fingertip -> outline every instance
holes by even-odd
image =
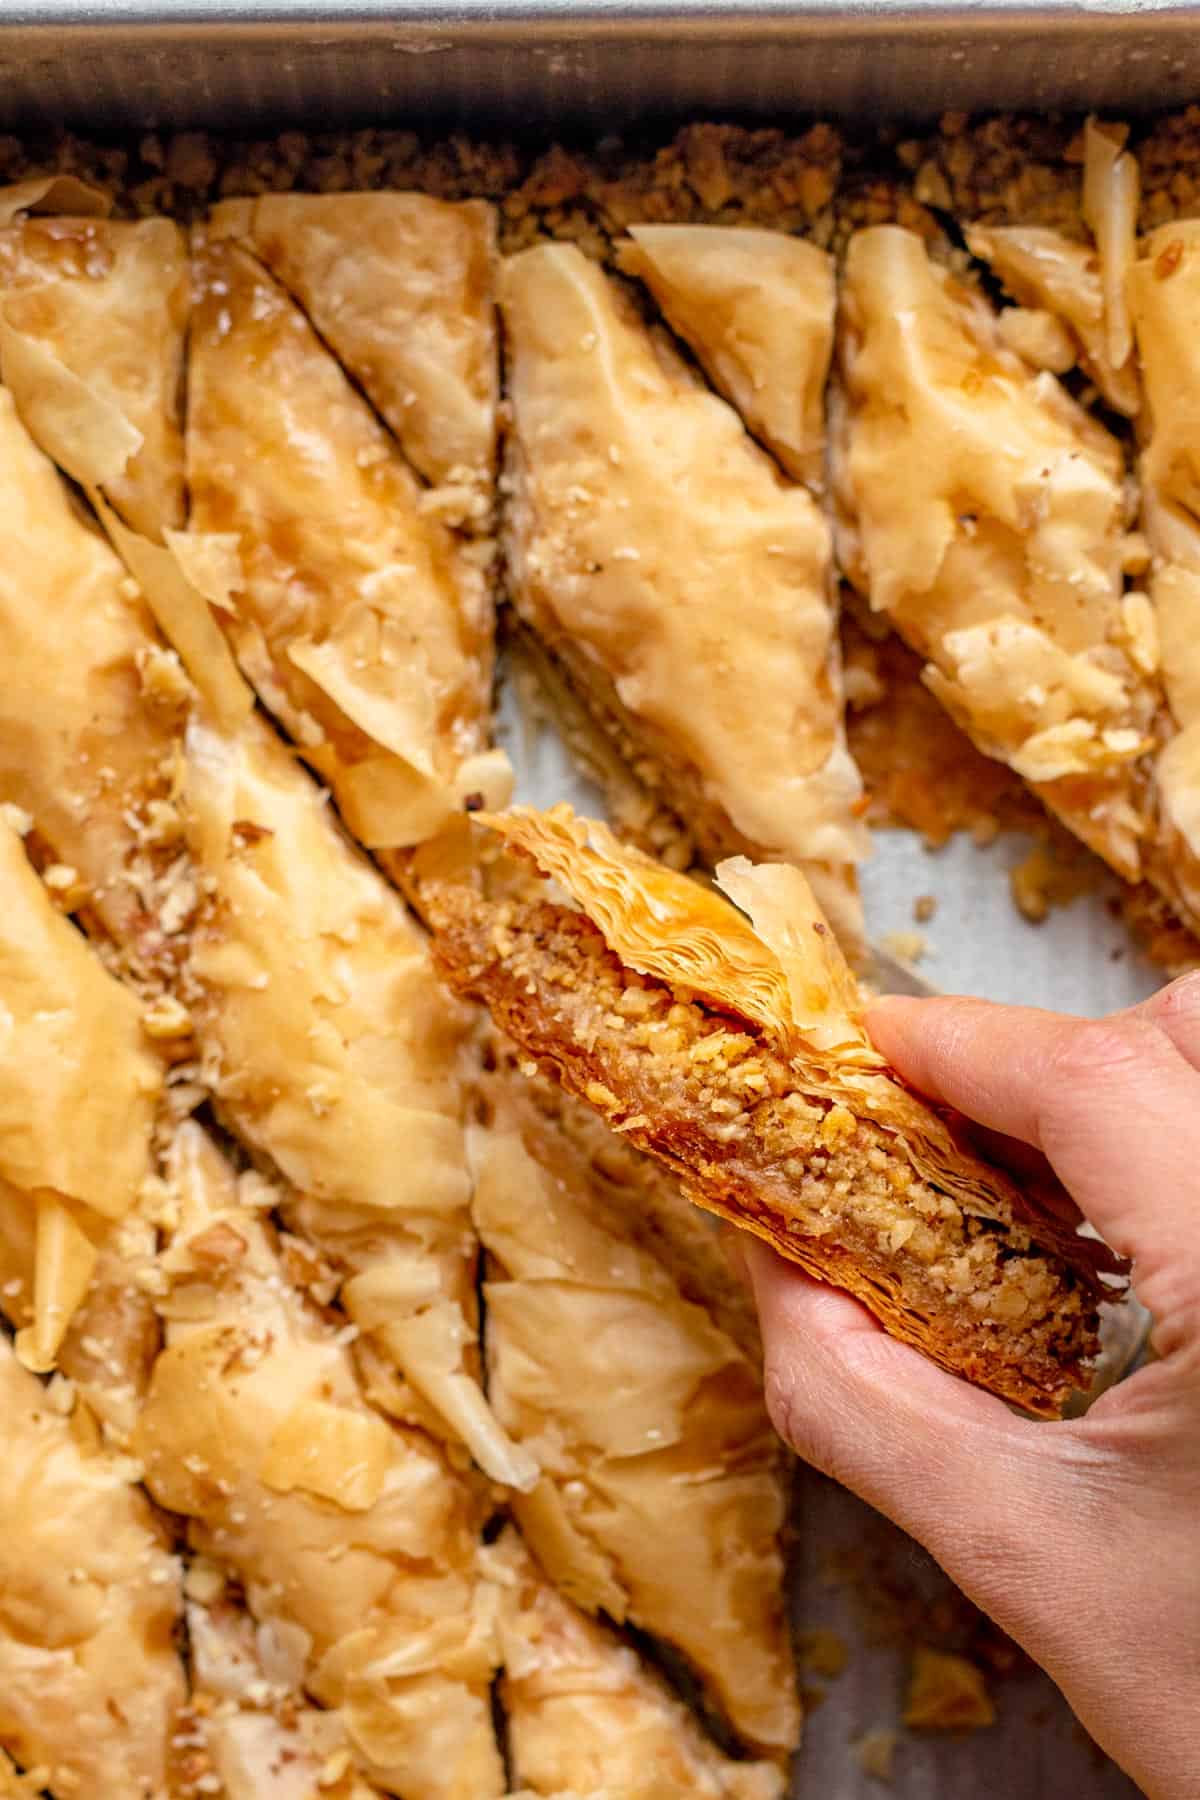
[[[927,1002],[911,996],[884,995],[873,999],[868,1006],[864,1021],[868,1034],[875,1045],[891,1062],[902,1053],[910,1031],[914,1028],[921,1008]]]

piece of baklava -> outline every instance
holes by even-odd
[[[497,1431],[473,1374],[474,1255],[455,1050],[464,1022],[446,1009],[419,931],[386,881],[350,847],[314,783],[260,721],[235,717],[225,725],[197,695],[113,549],[79,512],[0,389],[0,495],[25,508],[0,580],[0,643],[10,650],[12,677],[0,694],[0,799],[10,804],[67,900],[106,939],[123,974],[159,990],[150,1027],[177,1060],[196,1053],[228,1123],[297,1186],[293,1197],[316,1232],[327,1222],[345,1273],[370,1277],[347,1294],[365,1331],[395,1372],[397,1355],[427,1409],[463,1438],[496,1480],[530,1486],[537,1472]],[[218,658],[196,664],[216,705],[229,686]],[[160,584],[158,604],[181,597]],[[164,573],[156,562],[144,573],[155,584]]]
[[[805,487],[788,482],[747,434],[733,409],[702,386],[661,334],[647,329],[626,294],[575,247],[551,244],[522,253],[501,266],[499,289],[509,355],[510,438],[505,532],[509,581],[518,615],[542,639],[595,719],[649,788],[657,790],[686,821],[704,858],[745,850],[803,861],[840,928],[853,940],[859,930],[854,865],[865,853],[858,777],[844,744],[828,527]]]
[[[182,1760],[176,1741],[188,1691],[175,1637],[181,1616],[180,1567],[127,1458],[109,1453],[56,1406],[56,1395],[20,1365],[9,1342],[0,1337],[0,1411],[4,1448],[0,1461],[0,1743],[23,1768],[43,1771],[41,1784],[58,1800],[178,1800]]]
[[[786,1783],[781,1769],[768,1762],[738,1762],[720,1752],[662,1680],[639,1660],[636,1650],[574,1608],[540,1574],[511,1526],[487,1554],[502,1593],[500,1631],[504,1670],[500,1689],[514,1781],[524,1796],[612,1796],[614,1800],[666,1800],[666,1796],[694,1796],[698,1800],[780,1800]]]
[[[620,246],[620,267],[644,280],[671,326],[693,351],[718,389],[735,405],[749,428],[794,478],[817,492],[824,487],[825,391],[833,349],[836,295],[833,258],[818,246],[782,232],[721,227],[646,224],[630,226],[631,245]]]
[[[1104,1246],[1078,1236],[1062,1216],[1060,1196],[1029,1180],[1020,1185],[976,1155],[962,1120],[924,1105],[894,1078],[863,1032],[861,994],[801,873],[783,864],[755,868],[739,858],[722,865],[718,879],[737,906],[617,843],[610,832],[560,809],[541,815],[520,809],[486,822],[563,887],[573,902],[486,895],[487,865],[479,882],[428,883],[422,900],[436,930],[438,958],[456,988],[484,1000],[521,1049],[630,1139],[677,1171],[688,1197],[764,1238],[811,1273],[849,1290],[893,1333],[960,1375],[1035,1413],[1054,1415],[1084,1376],[1097,1347],[1097,1307],[1123,1266]]]
[[[469,1477],[456,1475],[428,1436],[390,1424],[363,1399],[344,1329],[296,1286],[268,1216],[273,1194],[253,1173],[239,1179],[198,1126],[185,1123],[172,1146],[167,1171],[179,1212],[160,1262],[166,1347],[157,1360],[135,1440],[150,1491],[162,1505],[188,1519],[192,1549],[239,1578],[256,1624],[270,1632],[303,1687],[321,1704],[336,1709],[362,1776],[411,1800],[475,1800],[504,1791],[488,1693],[495,1657],[492,1594],[476,1563],[486,1495]]]
[[[295,1687],[298,1671],[295,1643],[269,1623],[257,1625],[213,1563],[198,1557],[187,1570],[187,1637],[196,1707],[193,1731],[202,1744],[225,1800],[384,1800],[383,1790],[361,1775],[339,1711],[315,1706]]]
[[[1005,345],[992,306],[933,261],[920,237],[897,226],[862,229],[850,241],[843,275],[840,339],[841,385],[833,445],[842,562],[853,583],[927,661],[925,680],[981,749],[1013,767],[1080,837],[1128,881],[1140,878],[1159,697],[1151,609],[1145,595],[1123,591],[1127,517],[1124,461],[1119,444],[1045,371],[1036,372]]]
[[[127,526],[154,540],[185,523],[181,409],[184,353],[189,304],[187,243],[179,226],[168,219],[116,220],[97,215],[108,208],[104,196],[95,194],[93,216],[35,216],[22,212],[0,226],[0,372],[34,438],[82,486],[102,489]],[[9,219],[16,190],[0,190],[0,218]],[[62,197],[69,204],[89,194],[74,183]],[[36,202],[46,208],[53,194]]]
[[[1062,374],[1078,364],[1113,410],[1131,417],[1138,412],[1141,398],[1125,282],[1134,257],[1138,199],[1137,162],[1107,130],[1091,119],[1086,126],[1081,213],[1090,237],[1071,237],[1055,227],[1022,224],[966,226],[965,239],[971,254],[987,264],[1019,305],[1000,311],[997,328],[1004,343],[1035,367]]]
[[[0,505],[14,522],[0,570],[0,795],[36,833],[73,907],[83,907],[144,971],[169,958],[170,941],[186,917],[181,901],[166,912],[162,902],[178,857],[178,819],[170,799],[180,720],[191,691],[177,657],[156,636],[146,603],[110,544],[74,501],[54,467],[29,436],[7,389],[0,388]]]
[[[214,572],[210,599],[248,680],[314,769],[326,780],[350,829],[371,849],[402,849],[433,833],[471,797],[505,792],[508,763],[489,746],[493,631],[487,545],[457,538],[425,505],[422,489],[394,441],[275,278],[235,240],[215,239],[199,246],[188,368],[187,464],[193,531],[226,545],[225,568]]]
[[[477,526],[490,520],[494,495],[499,371],[493,288],[495,213],[481,200],[451,203],[411,191],[322,194],[270,194],[222,202],[210,214],[210,236],[234,238],[246,245],[299,302],[319,335],[358,384],[392,431],[415,469],[438,491],[436,506],[443,515]]]
[[[190,1013],[221,1116],[251,1149],[267,1156],[290,1187],[280,1201],[289,1222],[327,1252],[345,1278],[341,1300],[370,1343],[413,1387],[496,1480],[524,1488],[533,1483],[536,1467],[497,1427],[479,1388],[474,1329],[476,1245],[469,1212],[470,1185],[464,1146],[464,1056],[470,1016],[450,1004],[435,977],[426,941],[398,896],[339,831],[326,798],[269,730],[256,719],[231,736],[196,718],[187,732],[180,804],[199,897],[187,962]]]
[[[5,902],[0,924],[0,1257],[0,1309],[17,1329],[16,1356],[27,1368],[44,1375],[58,1370],[76,1386],[113,1438],[126,1442],[159,1336],[149,1295],[139,1283],[153,1256],[154,1235],[141,1210],[153,1167],[151,1135],[163,1086],[163,1069],[145,1037],[143,1007],[108,972],[73,925],[58,911],[11,826],[0,819],[0,880]]]
[[[784,1570],[778,1542],[785,1511],[784,1467],[762,1403],[761,1371],[700,1305],[683,1298],[666,1249],[642,1222],[642,1195],[663,1177],[607,1160],[594,1164],[513,1076],[494,1075],[483,1087],[488,1122],[475,1134],[473,1216],[488,1257],[485,1287],[489,1396],[502,1424],[535,1454],[544,1476],[532,1493],[514,1498],[514,1513],[530,1546],[562,1592],[586,1610],[637,1623],[683,1653],[739,1736],[762,1751],[789,1751],[799,1736],[795,1678],[783,1609]],[[670,1520],[669,1540],[658,1535],[655,1521]]]
[[[1156,762],[1155,775],[1163,844],[1159,886],[1175,885],[1177,902],[1193,921],[1200,920],[1200,448],[1195,431],[1200,412],[1200,224],[1186,220],[1154,230],[1141,245],[1128,285],[1146,401],[1141,427],[1144,447],[1140,465],[1144,526],[1152,555],[1148,586],[1154,609],[1163,684],[1173,728]]]

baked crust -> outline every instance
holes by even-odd
[[[440,828],[470,793],[503,794],[507,764],[488,747],[493,643],[492,603],[486,575],[487,546],[464,544],[424,507],[422,489],[392,439],[277,281],[235,240],[218,239],[199,245],[189,365],[187,456],[193,529],[226,545],[225,592],[209,595],[248,680],[334,794],[348,827],[370,848],[404,847]]]
[[[629,244],[618,247],[619,267],[644,281],[672,327],[698,357],[717,389],[738,409],[751,432],[768,447],[788,473],[816,493],[824,489],[825,391],[833,349],[836,298],[834,259],[814,243],[782,232],[702,226],[633,224]],[[788,368],[789,380],[778,380],[782,367]]]
[[[794,870],[747,870],[728,864],[725,878],[743,907],[753,900],[771,944],[714,895],[618,846],[602,827],[578,825],[559,808],[553,815],[508,814],[498,826],[569,887],[586,912],[521,897],[491,900],[466,883],[446,883],[422,892],[440,963],[456,987],[483,1000],[523,1050],[636,1144],[674,1168],[690,1198],[765,1238],[817,1276],[849,1289],[893,1332],[953,1371],[1036,1414],[1056,1415],[1097,1349],[1097,1306],[1122,1264],[1101,1246],[1075,1236],[1060,1194],[1016,1184],[970,1149],[962,1121],[926,1108],[889,1075],[857,1024],[858,995],[828,933],[807,936],[820,921]]]
[[[145,970],[170,954],[154,892],[157,878],[175,858],[170,793],[174,744],[191,690],[176,659],[156,637],[148,610],[116,554],[73,501],[54,467],[29,437],[8,391],[0,388],[0,507],[16,522],[0,572],[0,630],[5,648],[5,679],[0,685],[0,796],[25,817],[50,860],[74,871],[80,891],[72,896]]]
[[[1153,557],[1148,586],[1155,613],[1162,679],[1173,730],[1157,760],[1155,774],[1163,841],[1159,853],[1158,883],[1193,922],[1200,921],[1200,477],[1195,450],[1195,423],[1200,402],[1200,365],[1195,338],[1196,303],[1200,290],[1200,223],[1181,221],[1148,234],[1129,273],[1129,296],[1146,396],[1141,466],[1143,524]]]
[[[1160,700],[1144,641],[1152,626],[1145,597],[1123,594],[1124,468],[1120,447],[1047,373],[1036,373],[1001,341],[991,306],[936,265],[917,236],[894,226],[860,231],[850,243],[842,282],[841,384],[833,445],[843,564],[854,583],[928,661],[925,680],[982,749],[1008,762],[1079,835],[1129,881],[1140,878],[1149,807],[1148,785]]]
[[[494,500],[499,367],[493,293],[496,217],[493,207],[477,200],[451,204],[418,193],[270,194],[222,202],[210,214],[210,235],[233,237],[246,244],[299,301],[321,337],[360,385],[425,480],[443,490],[438,505],[445,514],[477,527],[489,522]]]
[[[742,1740],[774,1755],[793,1749],[799,1734],[795,1675],[783,1612],[784,1570],[778,1542],[786,1511],[783,1461],[763,1407],[759,1367],[720,1329],[705,1306],[684,1298],[670,1261],[642,1218],[643,1196],[664,1180],[659,1169],[626,1150],[626,1165],[592,1166],[574,1140],[532,1100],[521,1077],[494,1075],[482,1087],[487,1122],[473,1137],[474,1219],[486,1256],[488,1394],[502,1424],[537,1456],[544,1477],[533,1492],[514,1500],[514,1514],[530,1546],[562,1593],[587,1610],[634,1623],[680,1650]],[[669,1543],[657,1536],[653,1521],[670,1518]]]
[[[185,342],[189,310],[189,272],[185,236],[178,225],[164,217],[132,222],[93,217],[24,217],[0,228],[0,350],[5,382],[34,436],[83,486],[101,486],[127,525],[154,540],[185,523],[181,405]],[[56,432],[50,407],[69,409],[69,428]],[[5,193],[0,191],[0,217],[8,212]],[[54,435],[42,438],[44,424]]]
[[[803,487],[787,483],[747,435],[733,410],[698,385],[669,346],[649,332],[618,288],[578,250],[560,244],[529,251],[501,265],[499,291],[508,347],[512,416],[505,535],[515,608],[555,654],[570,652],[571,677],[586,703],[606,683],[621,707],[595,706],[598,722],[611,731],[614,716],[637,744],[644,728],[650,766],[661,771],[667,800],[681,814],[703,793],[700,821],[724,819],[725,850],[747,843],[809,864],[852,940],[859,929],[857,901],[845,870],[864,855],[867,839],[855,813],[861,789],[843,739],[829,532],[819,508]],[[682,769],[688,780],[672,793],[673,777]]]
[[[45,1376],[56,1370],[72,1381],[112,1442],[126,1443],[160,1338],[150,1296],[138,1280],[149,1267],[155,1240],[143,1208],[153,1168],[152,1135],[163,1097],[164,1067],[146,1043],[143,1008],[104,968],[72,924],[57,910],[12,828],[0,819],[0,877],[6,905],[0,935],[0,1008],[5,1024],[0,1051],[0,1308],[16,1329],[16,1355],[23,1366]]]
[[[508,1721],[510,1758],[521,1796],[612,1794],[623,1800],[661,1800],[668,1795],[696,1796],[696,1800],[783,1800],[784,1771],[769,1762],[735,1762],[703,1737],[694,1720],[657,1675],[640,1663],[633,1648],[571,1606],[542,1578],[511,1526],[489,1553],[489,1562],[502,1593],[500,1628],[505,1670],[500,1689]]]
[[[168,1549],[167,1535],[136,1480],[136,1466],[89,1441],[72,1420],[53,1409],[43,1385],[19,1365],[10,1344],[0,1337],[0,1411],[5,1439],[0,1477],[0,1739],[25,1768],[40,1768],[54,1794],[82,1793],[97,1800],[176,1800],[180,1759],[174,1746],[187,1696],[185,1673],[173,1638],[181,1615],[181,1566]]]
[[[179,1213],[159,1259],[166,1344],[157,1361],[134,1441],[152,1494],[168,1511],[187,1517],[192,1548],[238,1576],[258,1623],[274,1635],[297,1666],[296,1685],[339,1713],[361,1773],[384,1788],[447,1800],[500,1795],[504,1785],[487,1696],[494,1655],[486,1588],[476,1564],[484,1498],[470,1477],[456,1475],[426,1435],[391,1426],[365,1401],[342,1333],[294,1284],[251,1177],[241,1184],[204,1132],[189,1123],[175,1137],[166,1170]],[[389,1660],[397,1659],[404,1680],[389,1682]]]

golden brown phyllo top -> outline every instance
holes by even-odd
[[[484,1001],[525,1053],[638,1146],[673,1168],[691,1200],[760,1236],[812,1275],[845,1288],[871,1310],[885,1328],[957,1374],[1036,1414],[1056,1414],[1097,1351],[1098,1304],[1120,1284],[1124,1265],[1101,1244],[1077,1234],[1066,1197],[1047,1180],[1016,1179],[978,1154],[967,1121],[912,1094],[873,1047],[862,1022],[864,996],[799,870],[735,858],[720,865],[716,881],[728,899],[618,843],[607,828],[558,807],[545,814],[521,808],[480,820],[556,885],[540,892],[499,848],[454,863],[444,854],[421,870],[420,891],[441,966],[455,987]]]

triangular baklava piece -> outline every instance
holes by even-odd
[[[150,1141],[165,1075],[144,1034],[143,1008],[106,970],[79,932],[56,908],[12,827],[0,820],[0,883],[6,900],[0,926],[0,1256],[0,1308],[17,1328],[16,1354],[25,1367],[45,1375],[57,1369],[72,1380],[112,1438],[126,1441],[159,1336],[149,1295],[136,1278],[149,1268],[155,1238],[142,1213],[154,1167]]]
[[[1120,445],[1047,372],[1036,372],[1004,344],[992,306],[934,262],[920,237],[897,226],[861,230],[850,241],[843,277],[840,338],[841,392],[833,444],[843,564],[854,583],[928,662],[925,680],[982,750],[1009,763],[1078,835],[1128,881],[1140,879],[1149,820],[1148,792],[1160,699],[1146,643],[1144,595],[1124,593],[1127,516],[1126,474]]]
[[[513,1502],[525,1538],[562,1591],[588,1610],[631,1621],[676,1646],[700,1676],[714,1702],[744,1740],[775,1755],[793,1749],[800,1731],[795,1678],[783,1609],[784,1571],[778,1540],[785,1512],[784,1465],[763,1406],[760,1369],[700,1306],[684,1298],[664,1249],[656,1254],[642,1218],[641,1195],[663,1177],[593,1164],[512,1077],[497,1075],[484,1085],[488,1122],[475,1138],[474,1219],[488,1257],[485,1293],[490,1399],[503,1426],[535,1453],[545,1473],[537,1489]],[[657,1534],[654,1521],[670,1519],[669,1542]]]
[[[1160,227],[1146,238],[1130,274],[1128,288],[1147,405],[1141,422],[1144,447],[1140,465],[1144,526],[1153,558],[1147,584],[1155,615],[1147,623],[1147,655],[1157,648],[1172,728],[1155,766],[1160,832],[1155,880],[1195,926],[1200,929],[1200,452],[1196,433],[1200,414],[1200,228],[1195,220]]]
[[[396,1428],[365,1402],[343,1330],[294,1284],[253,1174],[239,1181],[200,1128],[181,1126],[167,1170],[178,1206],[177,1223],[159,1260],[167,1346],[158,1359],[135,1441],[151,1493],[169,1510],[187,1517],[192,1548],[238,1577],[257,1622],[270,1631],[296,1671],[296,1684],[338,1713],[363,1778],[415,1800],[480,1800],[503,1792],[503,1773],[492,1724],[489,1684],[495,1657],[491,1587],[478,1568],[479,1535],[487,1500],[482,1485],[452,1471],[438,1447],[423,1433]]]
[[[187,1639],[197,1706],[193,1731],[206,1753],[225,1800],[384,1800],[383,1790],[362,1777],[340,1713],[314,1705],[294,1686],[296,1644],[270,1624],[257,1624],[214,1563],[198,1557],[187,1570]]]
[[[18,216],[0,227],[0,371],[37,441],[83,486],[102,488],[120,516],[136,531],[156,541],[185,521],[181,410],[184,352],[189,306],[189,274],[186,241],[180,226],[162,217],[131,221],[96,216]],[[10,212],[0,189],[0,217]]]
[[[72,897],[145,967],[158,961],[166,948],[151,889],[177,853],[177,820],[170,803],[177,730],[191,690],[177,659],[155,635],[149,611],[115,552],[77,506],[49,459],[33,443],[6,388],[0,390],[0,507],[13,523],[0,573],[0,799],[15,807],[80,891]]]
[[[0,1337],[0,1405],[4,1443],[0,1477],[0,1740],[22,1766],[44,1770],[43,1784],[57,1796],[87,1795],[88,1800],[174,1800],[183,1791],[178,1744],[188,1687],[174,1636],[181,1618],[180,1567],[138,1481],[137,1465],[108,1451],[56,1408],[46,1388],[18,1362],[10,1344]]]
[[[617,284],[573,246],[548,245],[522,253],[502,265],[499,288],[509,356],[510,439],[505,533],[510,586],[518,614],[553,654],[590,711],[644,781],[685,818],[702,854],[711,860],[736,849],[790,856],[808,866],[840,928],[852,939],[859,925],[853,866],[866,852],[858,776],[844,744],[828,527],[806,489],[787,482],[747,434],[733,409],[703,388],[661,334],[649,331]]]
[[[521,1049],[636,1143],[675,1168],[690,1199],[759,1234],[815,1275],[848,1289],[892,1331],[948,1368],[1033,1412],[1053,1415],[1082,1379],[1097,1347],[1097,1306],[1124,1265],[1101,1245],[1078,1237],[1061,1215],[1061,1196],[1012,1179],[974,1153],[962,1121],[925,1106],[894,1078],[863,1032],[861,994],[801,873],[785,864],[755,868],[739,858],[721,866],[719,880],[736,905],[615,842],[610,832],[560,809],[541,815],[520,809],[487,822],[565,889],[575,904],[488,895],[468,882],[427,883],[421,898],[436,931],[438,956],[455,986],[484,1000]]]
[[[522,1796],[602,1796],[616,1800],[660,1800],[683,1794],[698,1800],[781,1800],[786,1785],[782,1769],[769,1762],[737,1762],[704,1737],[694,1718],[630,1646],[573,1607],[541,1575],[511,1526],[488,1554],[502,1592],[501,1637],[504,1671],[500,1688],[515,1786]]]
[[[465,522],[486,523],[491,515],[494,485],[499,375],[493,288],[495,213],[482,200],[450,203],[416,192],[366,192],[323,195],[277,194],[223,202],[211,213],[210,233],[245,243],[301,305],[321,337],[354,378],[395,435],[413,466],[442,493],[438,505],[452,509],[452,490],[461,489]]]
[[[714,384],[738,409],[750,430],[769,448],[788,473],[815,491],[824,487],[825,391],[833,348],[836,295],[833,258],[816,245],[785,233],[759,229],[649,224],[630,227],[631,246],[621,246],[620,266],[644,280],[672,327],[696,354]]]
[[[197,718],[187,732],[180,808],[199,896],[187,965],[192,1023],[204,1052],[220,1114],[250,1148],[268,1157],[290,1186],[281,1203],[290,1222],[322,1247],[346,1277],[342,1301],[373,1345],[499,1481],[529,1487],[536,1467],[499,1432],[480,1391],[474,1350],[475,1254],[463,1133],[468,1015],[448,1003],[433,973],[427,942],[399,897],[340,832],[323,795],[269,730],[255,718],[233,736]]]
[[[194,530],[225,544],[224,567],[213,571],[210,597],[246,676],[308,761],[328,783],[351,830],[371,849],[404,848],[435,832],[468,798],[505,791],[507,763],[489,746],[493,629],[486,546],[458,539],[425,506],[421,487],[387,431],[329,353],[295,303],[259,262],[234,240],[216,239],[200,247],[188,371],[187,460]]]

